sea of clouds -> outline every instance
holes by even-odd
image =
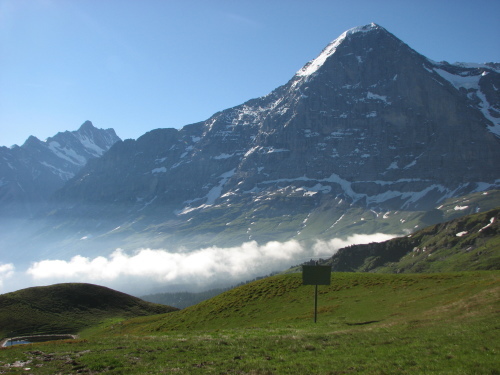
[[[344,240],[336,238],[328,241],[318,241],[311,247],[306,247],[297,241],[278,242],[274,241],[260,245],[254,241],[244,243],[237,247],[209,247],[187,252],[180,251],[172,252],[165,249],[142,249],[132,252],[126,252],[118,248],[108,256],[99,256],[92,258],[77,255],[68,260],[56,259],[47,259],[35,261],[26,269],[16,269],[15,264],[0,264],[0,294],[28,287],[70,282],[84,282],[105,286],[135,295],[142,295],[158,291],[167,292],[181,288],[185,290],[203,290],[218,285],[230,285],[256,277],[283,270],[311,259],[326,258],[331,256],[339,249],[350,245],[385,241],[395,236],[381,233],[369,235],[353,235]]]

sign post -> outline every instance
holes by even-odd
[[[302,272],[303,280],[303,285],[315,285],[314,310],[314,322],[317,323],[317,309],[318,289],[318,285],[331,285],[331,266],[309,265],[302,265],[303,274]]]

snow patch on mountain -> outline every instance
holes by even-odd
[[[167,171],[168,170],[164,167],[159,167],[161,168],[155,168],[150,172],[153,174],[162,173],[166,173]]]
[[[219,182],[219,184],[210,190],[206,197],[207,199],[205,206],[213,205],[214,204],[216,199],[217,199],[221,196],[222,190],[227,181],[235,174],[235,169],[233,169],[219,176],[222,178]]]
[[[366,99],[378,100],[383,102],[390,106],[391,102],[387,100],[387,96],[381,95],[376,94],[369,91],[368,90],[366,97],[368,98]]]
[[[211,188],[207,195],[202,198],[197,198],[183,203],[187,204],[189,205],[182,209],[174,212],[177,215],[181,215],[186,214],[195,210],[199,210],[213,205],[217,199],[221,196],[224,186],[227,182],[235,173],[235,169],[233,169],[220,175],[221,180],[219,180],[218,185]],[[195,207],[188,206],[192,203],[205,200],[205,203],[199,206]]]
[[[213,159],[218,160],[227,159],[232,157],[236,154],[229,154],[223,153],[213,157]]]
[[[78,166],[83,166],[86,162],[86,158],[76,153],[75,150],[63,147],[56,141],[51,141],[48,146],[51,151],[58,157]]]
[[[477,96],[481,101],[479,106],[481,111],[487,120],[488,119],[494,125],[488,128],[488,129],[498,137],[500,137],[500,112],[496,110],[493,106],[490,105],[482,91],[478,89],[476,93]],[[494,111],[499,117],[493,117],[490,111]]]
[[[491,217],[490,222],[490,223],[478,230],[480,231],[477,232],[481,232],[491,226],[495,221],[495,217]]]
[[[76,134],[75,136],[85,148],[87,151],[97,157],[102,156],[102,155],[106,150],[102,148],[95,144],[93,140],[89,139],[86,135]]]
[[[398,164],[398,162],[397,161],[393,161],[389,166],[388,168],[387,166],[387,170],[394,169],[399,169]]]
[[[305,196],[312,196],[318,193],[328,194],[334,191],[332,184],[339,185],[345,196],[349,198],[354,202],[365,200],[367,207],[376,206],[395,199],[402,200],[402,209],[409,208],[425,198],[429,194],[438,195],[437,201],[442,201],[455,195],[457,191],[468,188],[469,184],[460,185],[457,189],[451,190],[440,184],[434,183],[421,190],[409,191],[401,191],[394,189],[389,189],[382,193],[370,195],[370,194],[356,192],[353,187],[353,182],[344,179],[333,173],[330,177],[322,179],[314,179],[303,176],[290,179],[266,180],[260,182],[250,190],[242,192],[245,194],[250,194],[254,195],[254,202],[258,202],[277,193],[286,194],[292,194],[301,193]],[[417,179],[400,179],[392,181],[372,180],[374,181],[358,181],[355,183],[370,184],[376,184],[382,186],[398,185],[402,183],[423,182],[429,182],[431,181],[415,178]],[[295,184],[290,191],[287,187],[276,190],[268,189],[262,189],[257,185],[273,185],[278,186],[281,184]],[[486,189],[496,187],[493,185],[485,183],[480,187]],[[311,187],[303,183],[312,182],[316,184]]]
[[[434,71],[444,79],[452,84],[457,90],[464,89],[469,92],[468,97],[473,100],[473,93],[479,100],[479,109],[485,118],[493,124],[487,128],[490,131],[500,138],[500,112],[488,102],[486,95],[481,90],[479,82],[482,76],[488,74],[487,70],[475,75],[466,72],[462,72],[458,74],[454,74],[440,68],[435,67]],[[492,115],[492,112],[496,114],[496,117]]]
[[[434,68],[434,71],[447,81],[451,83],[454,87],[458,89],[463,88],[467,90],[471,89],[475,89],[475,90],[479,89],[479,80],[481,77],[481,75],[465,75],[453,74],[445,70],[438,68]]]

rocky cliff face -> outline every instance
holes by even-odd
[[[22,146],[0,147],[0,206],[3,216],[7,214],[21,217],[34,212],[46,201],[48,197],[61,187],[70,179],[86,164],[89,159],[99,157],[119,140],[113,129],[96,129],[88,120],[76,131],[59,133],[43,142],[31,135]]]
[[[319,56],[299,70],[291,80],[268,95],[215,114],[210,119],[179,129],[156,129],[133,141],[118,142],[101,158],[90,162],[54,196],[59,208],[50,218],[66,231],[77,233],[75,237],[100,237],[124,247],[215,244],[226,245],[254,239],[261,241],[339,236],[360,232],[409,232],[419,223],[413,213],[431,210],[448,198],[499,187],[500,133],[500,77],[497,64],[480,65],[436,63],[419,54],[380,26],[372,24],[347,31],[325,48]],[[386,219],[391,215],[395,218],[389,227]]]

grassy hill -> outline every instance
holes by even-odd
[[[175,373],[180,374],[415,374],[426,373],[453,374],[498,374],[500,287],[500,271],[427,274],[405,274],[333,273],[331,286],[319,286],[318,323],[313,322],[313,286],[303,286],[300,274],[272,276],[234,289],[194,306],[168,314],[141,317],[121,321],[109,320],[81,332],[81,339],[37,344],[0,350],[0,370],[15,371],[13,365],[20,364],[19,373],[27,373],[22,368],[36,368],[36,374],[72,373],[141,374]]]
[[[386,324],[400,320],[421,319],[432,311],[448,306],[443,315],[447,320],[451,313],[461,315],[467,312],[448,308],[449,306],[466,304],[470,300],[477,299],[480,293],[499,293],[500,271],[492,272],[423,274],[396,275],[384,274],[332,273],[332,285],[319,287],[319,319],[326,321],[331,325],[342,327],[364,324],[368,322]],[[233,329],[264,327],[282,327],[290,324],[296,327],[310,326],[313,312],[313,302],[314,286],[302,286],[301,274],[289,274],[269,277],[228,291],[211,299],[172,314],[132,319],[109,330],[108,334],[134,334],[149,335],[175,331]],[[478,308],[491,309],[489,296],[486,304],[478,304]],[[433,320],[440,318],[434,313]]]
[[[430,226],[405,237],[396,238],[385,242],[351,246],[341,249],[323,264],[331,264],[334,271],[355,272],[414,273],[484,270],[500,270],[500,207],[486,212],[469,215],[443,223]]]
[[[111,318],[129,318],[137,316],[164,313],[178,310],[172,307],[146,302],[138,298],[108,288],[90,284],[76,283],[68,283],[42,287],[34,287],[0,295],[0,337],[5,337],[14,333],[18,335],[40,333],[75,333],[87,327],[97,324],[101,321]]]

